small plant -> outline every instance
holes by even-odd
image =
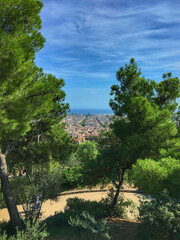
[[[78,215],[77,214],[74,218],[70,217],[69,224],[74,227],[77,228],[76,235],[78,234],[78,237],[80,233],[83,236],[81,237],[86,236],[86,240],[109,240],[110,238],[110,237],[108,233],[109,227],[108,228],[107,223],[104,219],[98,222],[97,222],[93,216],[91,216],[88,212],[84,211],[83,210],[82,214]]]
[[[2,236],[0,236],[0,239],[3,240],[35,240],[43,240],[49,235],[46,231],[44,227],[41,228],[39,222],[33,222],[33,224],[32,224],[29,222],[27,222],[25,226],[25,230],[20,231],[20,230],[17,229],[16,234],[16,236],[12,236],[8,238],[7,239],[7,234],[4,232]]]
[[[141,239],[154,240],[179,240],[180,238],[180,201],[176,199],[171,198],[167,193],[165,190],[161,195],[151,201],[147,201],[141,202],[141,204],[139,210],[140,215],[139,220],[143,223],[143,227],[139,236]]]

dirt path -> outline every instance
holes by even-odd
[[[48,200],[43,204],[42,209],[42,219],[44,219],[55,214],[55,212],[63,211],[66,204],[67,199],[70,198],[76,198],[74,197],[82,198],[86,200],[91,200],[91,201],[95,200],[98,201],[107,196],[107,192],[87,192],[89,193],[84,193],[70,194],[63,196],[58,197],[57,201],[54,201]],[[126,192],[124,193],[123,193],[125,198],[128,199],[132,199],[138,206],[139,204],[139,196],[141,196],[141,194],[130,192],[132,193],[128,193]],[[9,215],[7,209],[0,209],[0,222],[9,220]],[[18,205],[18,209],[19,211],[23,211],[22,206],[20,205]]]

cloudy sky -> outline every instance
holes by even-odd
[[[45,46],[37,55],[36,61],[39,66],[43,67],[44,71],[55,75],[64,79],[66,85],[64,89],[67,95],[66,101],[70,103],[70,108],[109,108],[110,90],[111,85],[117,83],[115,75],[119,67],[129,62],[130,58],[134,57],[144,76],[157,81],[161,80],[162,73],[172,72],[174,76],[180,77],[180,0],[149,0],[151,1],[135,0],[43,0],[44,6],[41,14],[42,20],[42,33],[46,40]]]

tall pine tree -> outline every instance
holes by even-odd
[[[21,222],[16,205],[13,198],[9,184],[6,157],[10,148],[11,142],[15,141],[21,136],[25,135],[31,129],[32,123],[38,121],[45,116],[51,118],[53,112],[57,112],[56,117],[64,115],[68,106],[64,103],[65,93],[61,89],[64,85],[63,79],[58,79],[51,75],[43,74],[41,69],[38,68],[35,63],[35,55],[43,46],[45,41],[40,32],[41,26],[40,12],[43,5],[40,0],[2,0],[0,3],[0,85],[0,170],[1,184],[4,197],[9,213],[11,221],[13,226],[21,228]]]

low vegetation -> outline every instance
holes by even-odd
[[[180,161],[176,159],[169,157],[170,158],[165,158],[157,160],[149,159],[142,160],[138,160],[136,164],[133,166],[132,171],[132,181],[145,193],[153,195],[158,195],[163,192],[164,189],[167,189],[169,193],[172,197],[177,197],[177,199],[180,195]]]
[[[141,203],[140,210],[139,215],[140,213],[139,219],[142,223],[141,230],[139,236],[140,239],[145,240],[143,239],[160,240],[158,239],[167,240],[176,240],[180,239],[180,203],[179,199],[171,198],[165,190],[164,192],[151,201],[144,201]]]

